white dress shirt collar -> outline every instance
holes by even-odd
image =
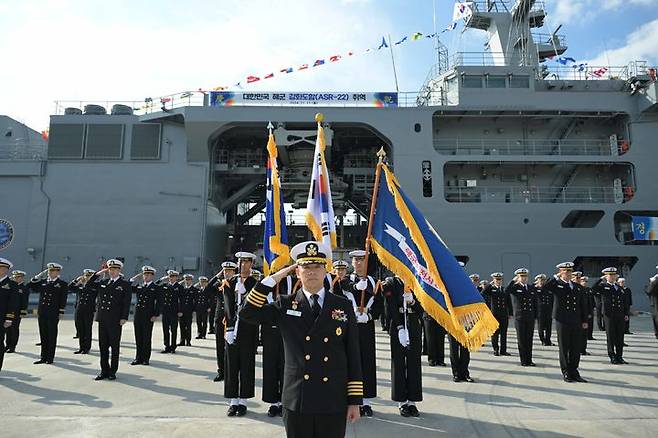
[[[325,292],[324,285],[316,294],[318,297],[318,302],[321,308],[323,305],[325,297]],[[305,289],[303,289],[303,293],[305,294],[306,298],[310,305],[314,304],[313,303],[313,299],[311,297],[313,294],[309,292]]]

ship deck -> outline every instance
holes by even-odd
[[[501,437],[653,436],[658,426],[658,341],[654,337],[649,317],[635,317],[632,322],[633,335],[628,336],[625,358],[631,364],[623,366],[610,365],[605,352],[605,334],[596,330],[588,350],[593,354],[581,360],[581,373],[590,384],[564,383],[560,377],[557,347],[534,346],[535,369],[523,368],[518,363],[514,330],[510,329],[509,344],[513,357],[493,357],[489,344],[472,356],[470,370],[475,384],[452,382],[449,368],[424,366],[424,401],[418,405],[422,417],[407,419],[398,415],[396,405],[390,401],[390,361],[387,335],[379,330],[377,337],[379,396],[374,405],[375,416],[348,427],[348,437],[426,437],[430,436]],[[175,355],[162,355],[157,352],[163,342],[159,323],[155,326],[151,367],[130,366],[134,351],[132,322],[127,324],[123,334],[122,355],[117,381],[93,382],[98,370],[97,340],[92,354],[85,356],[72,355],[78,344],[73,338],[73,322],[68,318],[60,323],[59,344],[54,365],[32,365],[38,357],[36,318],[24,319],[17,353],[5,355],[4,369],[0,373],[0,419],[3,437],[33,436],[62,437],[102,437],[129,436],[152,437],[223,436],[284,437],[281,419],[266,417],[267,404],[260,401],[261,372],[260,367],[262,356],[257,356],[257,397],[248,403],[249,412],[242,418],[227,418],[222,383],[212,383],[215,367],[213,334],[206,340],[193,340],[193,347],[180,347]]]

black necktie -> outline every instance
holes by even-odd
[[[313,302],[312,303],[312,310],[314,319],[317,319],[321,312],[321,308],[319,302],[319,295],[315,294],[311,296]]]

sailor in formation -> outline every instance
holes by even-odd
[[[214,303],[214,312],[212,316],[215,328],[214,332],[215,338],[217,373],[213,380],[215,382],[220,382],[224,380],[225,360],[225,348],[226,342],[224,338],[225,332],[224,321],[225,317],[224,308],[224,288],[229,286],[229,279],[235,275],[238,265],[231,261],[226,261],[221,264],[222,269],[210,279],[207,287],[210,298]]]
[[[52,262],[47,264],[47,269],[34,276],[30,282],[29,287],[39,294],[39,303],[37,309],[41,352],[40,357],[34,364],[52,364],[54,360],[57,342],[59,319],[65,312],[68,290],[68,284],[59,277],[62,269],[62,265]]]
[[[193,285],[194,281],[194,276],[190,274],[184,274],[183,276],[181,306],[181,315],[179,320],[180,334],[180,341],[177,346],[191,346],[192,328],[193,313],[194,313],[196,307],[196,303],[199,293],[199,289]]]
[[[174,355],[177,345],[177,338],[178,318],[182,316],[182,302],[183,296],[182,287],[178,282],[179,273],[174,270],[168,270],[166,276],[160,279],[163,283],[160,284],[161,296],[160,310],[162,315],[162,324],[164,340],[164,349],[160,352],[164,354],[170,353]]]
[[[79,349],[73,354],[87,354],[91,351],[92,341],[93,323],[96,310],[96,303],[98,291],[98,284],[94,281],[89,281],[93,276],[95,272],[93,269],[84,269],[82,274],[69,284],[69,290],[77,295],[76,304],[74,315],[75,326],[78,337]]]
[[[152,335],[154,323],[160,314],[161,298],[161,288],[153,282],[156,273],[156,269],[148,265],[141,268],[141,273],[131,278],[132,283],[141,279],[141,281],[133,284],[132,291],[135,295],[136,299],[133,324],[134,328],[136,351],[134,360],[130,365],[149,365],[152,347]]]
[[[553,302],[553,294],[547,289],[544,286],[547,280],[547,276],[544,274],[539,274],[534,277],[534,285],[537,296],[537,320],[538,334],[540,341],[543,346],[552,346],[551,338],[552,334]]]
[[[519,268],[514,272],[515,276],[506,289],[506,293],[511,296],[514,320],[517,337],[517,342],[520,361],[522,366],[536,366],[532,359],[533,343],[535,321],[537,313],[537,293],[533,284],[528,284],[529,271],[525,268]]]
[[[5,353],[14,353],[18,343],[20,335],[20,325],[23,318],[27,316],[27,312],[30,290],[25,283],[26,272],[19,270],[14,270],[11,274],[11,278],[16,284],[18,299],[18,307],[14,313],[14,318],[11,325],[6,330],[6,340]],[[4,313],[0,311],[0,319]]]
[[[499,323],[499,327],[493,335],[492,338],[493,354],[496,356],[509,356],[507,349],[507,334],[509,318],[512,313],[512,305],[510,297],[503,286],[503,273],[499,272],[495,272],[491,274],[492,281],[483,289],[482,293],[493,315]]]
[[[9,272],[14,265],[8,259],[0,258],[0,316],[2,323],[0,326],[0,372],[2,369],[6,347],[5,342],[6,334],[11,327],[16,318],[15,316],[19,307],[18,302],[19,301],[17,284],[13,280],[9,278]]]
[[[602,312],[604,316],[604,323],[606,331],[607,349],[611,364],[625,364],[627,363],[623,358],[624,335],[625,331],[625,323],[629,318],[629,302],[622,288],[617,284],[618,274],[617,268],[613,267],[609,267],[602,270],[603,277],[596,282],[592,288],[593,292],[601,297],[602,308]]]
[[[209,281],[206,276],[199,276],[197,285],[198,294],[196,299],[195,312],[197,331],[196,339],[206,339],[206,335],[208,330],[208,323],[211,307],[211,297],[207,289]]]

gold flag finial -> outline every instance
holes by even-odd
[[[385,160],[386,154],[384,147],[382,146],[376,155],[378,156],[380,164],[381,163]]]
[[[324,115],[321,113],[316,113],[315,117],[315,121],[319,123],[322,123],[324,119]]]

